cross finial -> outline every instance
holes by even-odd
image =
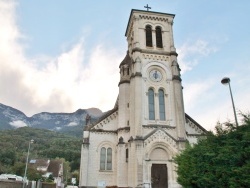
[[[147,11],[150,11],[148,10],[152,8],[148,6],[148,3],[147,6],[145,6],[143,7],[147,9]]]

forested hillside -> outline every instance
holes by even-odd
[[[81,145],[82,139],[74,137],[51,131],[43,129],[38,129],[27,127],[23,127],[13,130],[6,130],[0,131],[0,173],[10,173],[18,175],[23,176],[24,172],[27,153],[29,141],[33,138],[34,142],[30,148],[30,159],[44,158],[49,159],[61,158],[65,159],[65,167],[69,166],[68,167],[67,171],[71,172],[79,170],[80,164],[80,155]],[[28,175],[29,178],[29,172]]]

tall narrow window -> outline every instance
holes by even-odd
[[[126,152],[126,162],[128,162],[129,152],[127,147]]]
[[[148,92],[148,97],[149,111],[149,120],[155,120],[155,110],[154,97],[154,93],[153,89],[149,89]]]
[[[110,148],[107,149],[104,147],[101,148],[100,157],[100,170],[112,170],[112,149]]]
[[[107,150],[107,166],[106,170],[112,170],[112,150],[113,149],[109,148]]]
[[[100,158],[100,170],[105,170],[106,168],[106,148],[102,147],[101,149]]]
[[[159,91],[159,110],[160,120],[165,120],[165,103],[164,96],[164,92],[161,88]]]
[[[150,25],[147,25],[146,28],[146,46],[148,47],[152,47],[153,46],[152,43],[152,29]]]
[[[159,48],[163,48],[162,39],[162,32],[160,27],[158,25],[156,28],[156,46]]]

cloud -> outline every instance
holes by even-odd
[[[228,86],[225,86],[220,83],[221,74],[211,74],[208,78],[203,80],[185,84],[183,92],[184,96],[185,106],[185,111],[194,119],[208,130],[214,130],[217,121],[223,123],[228,121],[235,122],[232,104],[229,90]],[[237,116],[239,124],[242,118],[240,114],[242,112],[246,114],[249,113],[250,103],[246,102],[249,97],[250,89],[246,86],[250,84],[250,80],[246,78],[248,73],[250,71],[249,66],[238,66],[237,71],[229,69],[226,75],[228,75],[231,79],[231,84]],[[241,76],[245,74],[246,76]]]
[[[75,122],[71,122],[67,125],[65,126],[75,126],[79,125]]]
[[[193,69],[200,61],[201,58],[209,55],[212,53],[216,52],[218,49],[214,46],[213,46],[208,42],[204,40],[199,39],[192,43],[189,41],[185,43],[179,48],[178,49],[179,56],[178,57],[178,61],[182,70],[182,74]]]
[[[204,82],[199,82],[188,84],[186,84],[184,89],[185,101],[185,106],[186,106],[188,110],[190,110],[195,107],[195,104],[199,102],[199,99],[201,99],[203,100],[208,98],[209,92],[208,92],[211,88],[213,85],[213,83],[211,81],[207,80],[205,85]]]
[[[10,125],[16,128],[25,127],[28,125],[24,122],[20,120],[16,120],[18,121],[13,121],[9,123]]]
[[[117,49],[111,49],[99,44],[90,51],[86,52],[84,44],[84,37],[79,38],[79,40],[55,57],[48,57],[44,54],[31,59],[25,55],[25,45],[19,41],[26,38],[20,33],[16,19],[16,14],[15,10],[17,5],[12,1],[0,1],[0,63],[1,67],[0,72],[0,102],[17,108],[29,115],[42,111],[57,112],[72,112],[79,108],[87,108],[96,107],[105,111],[112,108],[118,95],[118,87],[116,87],[119,81],[119,64],[124,54],[119,54]]]

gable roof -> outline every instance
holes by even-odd
[[[60,160],[51,160],[47,171],[52,173],[53,177],[57,177],[61,175],[63,174],[60,174],[61,167],[62,161]]]

